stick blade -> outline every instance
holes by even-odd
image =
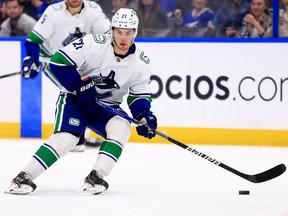
[[[280,164],[268,170],[258,174],[254,175],[248,175],[247,180],[248,180],[254,183],[261,183],[270,180],[279,176],[285,172],[286,170],[286,166],[284,164]]]

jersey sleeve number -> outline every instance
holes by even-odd
[[[79,39],[74,42],[72,42],[73,45],[76,49],[77,50],[81,48],[83,48],[84,43],[82,38]]]
[[[47,16],[48,15],[44,14],[41,19],[40,23],[43,24],[46,20]]]

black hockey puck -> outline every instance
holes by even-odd
[[[248,190],[240,190],[239,193],[239,195],[249,195],[250,193],[250,191]]]

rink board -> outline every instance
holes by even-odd
[[[157,116],[159,123],[159,131],[166,133],[170,136],[186,143],[215,144],[219,143],[237,145],[259,145],[288,146],[288,123],[282,119],[288,119],[288,83],[287,66],[284,53],[288,48],[288,43],[271,41],[253,43],[249,42],[201,41],[174,41],[170,42],[164,41],[152,42],[148,40],[144,40],[137,43],[151,59],[153,77],[151,82],[154,101],[152,107]],[[25,80],[19,76],[0,80],[1,100],[6,102],[1,106],[0,123],[0,137],[7,138],[32,137],[39,138],[48,138],[53,129],[54,111],[59,90],[44,76],[39,76],[34,80]],[[0,75],[19,70],[23,56],[23,38],[12,41],[0,40]],[[130,141],[141,142],[147,141],[136,135],[133,127]],[[157,137],[150,143],[167,143],[167,141]]]

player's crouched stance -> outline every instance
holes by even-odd
[[[135,46],[134,41],[137,34],[138,24],[138,18],[135,11],[131,9],[119,9],[112,19],[112,35],[88,35],[83,38],[74,41],[54,54],[49,65],[53,74],[64,87],[61,89],[56,108],[54,133],[50,137],[47,142],[42,145],[18,175],[12,181],[11,185],[5,192],[11,194],[28,194],[36,190],[36,185],[33,181],[53,164],[75,147],[86,127],[90,128],[105,139],[102,143],[95,163],[92,170],[84,180],[84,186],[78,191],[82,194],[99,194],[108,189],[109,185],[103,178],[109,175],[121,155],[122,151],[130,136],[131,130],[131,125],[129,121],[105,110],[96,104],[96,100],[111,106],[125,113],[118,105],[123,101],[123,96],[128,94],[127,101],[133,118],[142,121],[143,125],[137,126],[137,134],[150,139],[154,137],[157,126],[157,119],[151,111],[150,72],[150,61],[144,53]]]

